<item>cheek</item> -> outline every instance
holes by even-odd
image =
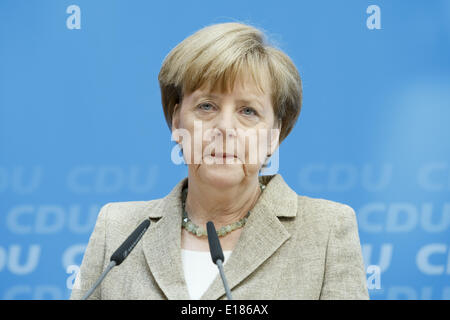
[[[266,159],[268,152],[269,143],[268,136],[270,132],[263,128],[255,131],[255,133],[250,136],[240,136],[238,140],[241,147],[245,152],[245,163],[250,165],[255,164],[262,164]]]
[[[192,118],[192,116],[190,112],[185,110],[186,109],[182,109],[179,116],[179,121],[180,127],[184,128],[189,130],[192,126],[193,127],[194,122]]]
[[[196,125],[195,120],[190,113],[183,110],[180,114],[179,121],[179,132],[181,133],[182,137],[181,141],[183,150],[183,156],[187,164],[191,164],[199,161],[198,155],[194,155],[199,148],[195,144],[196,142],[194,138],[197,138],[196,134]],[[201,149],[201,143],[200,146]]]

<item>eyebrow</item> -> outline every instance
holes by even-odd
[[[196,101],[197,100],[201,98],[210,98],[219,99],[220,97],[221,96],[211,93],[201,93],[196,97]]]
[[[263,107],[263,106],[262,102],[258,99],[257,98],[254,98],[250,99],[239,99],[236,101],[241,102],[242,102],[246,104],[253,104],[255,102],[262,107]]]

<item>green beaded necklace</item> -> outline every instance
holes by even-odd
[[[207,231],[203,228],[193,223],[190,219],[185,209],[185,203],[187,195],[188,188],[187,187],[182,190],[182,207],[183,211],[182,222],[182,227],[191,233],[198,237],[202,237],[207,236]],[[218,237],[222,237],[235,230],[243,227],[246,223],[250,215],[250,211],[249,210],[245,217],[234,223],[222,227],[218,230],[216,230]],[[261,183],[260,184],[261,193],[265,188],[266,186]]]

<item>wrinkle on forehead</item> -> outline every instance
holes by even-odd
[[[272,94],[272,86],[270,73],[268,68],[263,66],[252,66],[246,65],[239,68],[233,68],[227,69],[224,73],[217,77],[211,78],[213,79],[204,78],[199,82],[197,86],[191,86],[189,89],[186,85],[183,90],[184,94],[190,94],[198,90],[205,92],[215,92],[225,94],[235,91],[250,92],[256,95]]]

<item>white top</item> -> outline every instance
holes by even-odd
[[[182,249],[181,250],[182,261],[185,279],[187,284],[189,294],[191,299],[198,300],[204,294],[215,278],[219,273],[218,268],[212,261],[210,251],[197,251]],[[232,252],[233,251],[223,251],[225,260],[224,264],[226,263]]]

